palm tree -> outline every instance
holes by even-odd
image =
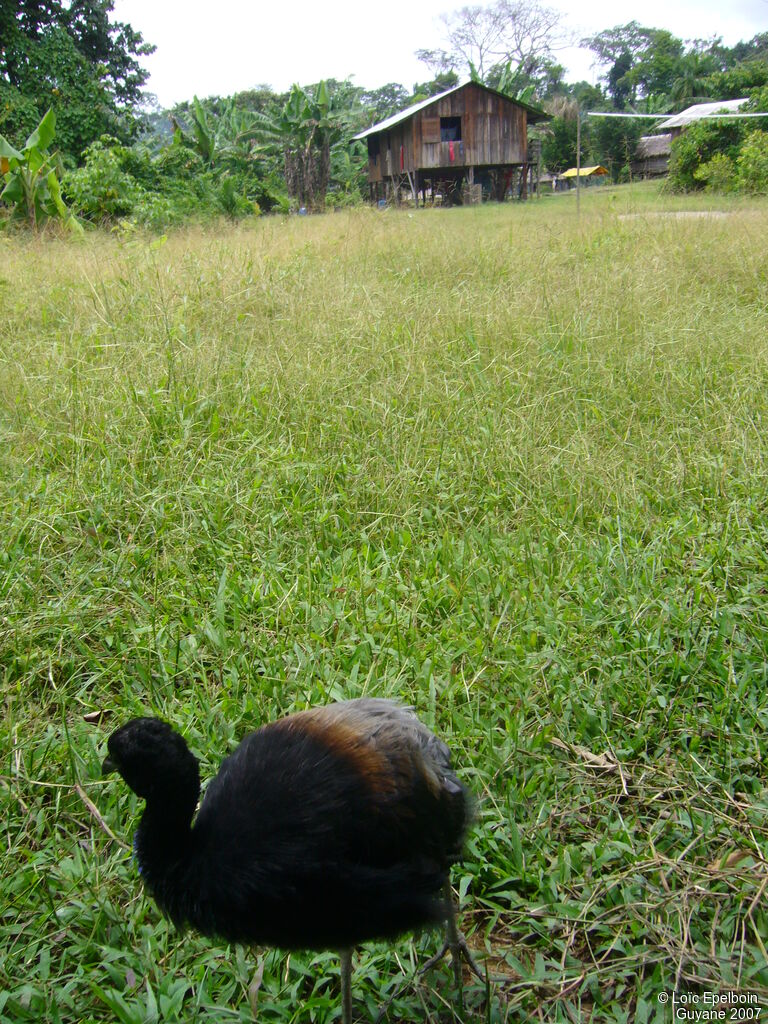
[[[670,91],[670,100],[683,105],[688,105],[694,101],[704,99],[711,95],[711,89],[708,78],[713,69],[710,62],[697,53],[688,53],[682,61],[679,72],[672,84]]]

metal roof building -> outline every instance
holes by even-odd
[[[743,105],[749,101],[746,97],[741,99],[721,100],[695,104],[673,116],[656,126],[656,131],[677,134],[686,126],[700,119],[720,113],[737,113]]]
[[[467,82],[421,101],[357,134],[354,138],[367,141],[369,162],[368,174],[372,198],[398,189],[403,181],[414,195],[440,192],[461,201],[461,195],[476,196],[480,184],[498,198],[502,198],[514,177],[520,179],[521,193],[525,194],[529,166],[527,136],[527,124],[549,119],[546,113],[476,82]]]

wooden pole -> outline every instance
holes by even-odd
[[[580,183],[581,153],[581,114],[580,109],[577,112],[577,217],[580,217],[580,192],[581,188]]]
[[[541,140],[539,143],[537,155],[536,176],[536,196],[537,200],[541,198],[540,186],[541,182],[542,152]]]
[[[410,170],[406,170],[406,174],[412,193],[415,207],[418,208],[418,198],[415,178],[411,174]],[[419,172],[414,172],[415,176]]]

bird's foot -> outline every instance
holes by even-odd
[[[426,961],[419,970],[419,976],[431,969],[445,957],[447,953],[451,953],[455,971],[460,971],[461,958],[465,960],[470,969],[481,981],[485,982],[486,978],[472,955],[464,935],[459,931],[454,945],[447,938],[440,950]]]

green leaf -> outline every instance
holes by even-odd
[[[65,218],[68,212],[66,207],[61,197],[61,192],[58,180],[54,171],[50,171],[47,176],[46,180],[51,198],[56,209],[60,217]]]
[[[35,130],[27,139],[24,150],[25,154],[34,148],[46,150],[53,140],[55,133],[55,114],[52,108],[49,108]]]
[[[327,85],[324,79],[317,84],[315,95],[315,103],[324,111],[328,108],[330,101]]]
[[[122,1024],[138,1024],[138,1017],[131,1010],[121,995],[113,990],[108,991],[101,988],[96,982],[90,981],[90,987],[94,994],[103,1002],[107,1005],[112,1012]]]
[[[47,165],[46,155],[37,147],[33,147],[25,151],[27,165],[32,176],[36,176],[40,174]]]
[[[4,136],[0,135],[0,157],[3,157],[10,161],[11,160],[22,162],[24,158],[22,153],[17,150],[6,140]]]
[[[524,865],[524,859],[521,836],[519,830],[515,821],[511,819],[509,822],[510,830],[510,843],[513,856],[513,864],[518,871],[522,872]]]
[[[24,197],[24,190],[21,176],[17,174],[16,176],[12,177],[4,189],[0,194],[0,199],[10,204],[16,204],[22,201]]]
[[[60,184],[54,171],[50,171],[46,179],[48,189],[54,208],[50,213],[51,216],[57,215],[64,221],[67,228],[72,231],[79,234],[84,234],[84,230],[82,225],[78,219],[67,207],[62,198]]]
[[[146,1024],[156,1024],[159,1018],[157,1001],[152,988],[147,978],[146,983],[147,994],[146,1013],[145,1020]]]
[[[193,124],[197,150],[202,158],[208,163],[212,163],[215,150],[215,140],[210,130],[204,108],[196,96],[193,99]]]

